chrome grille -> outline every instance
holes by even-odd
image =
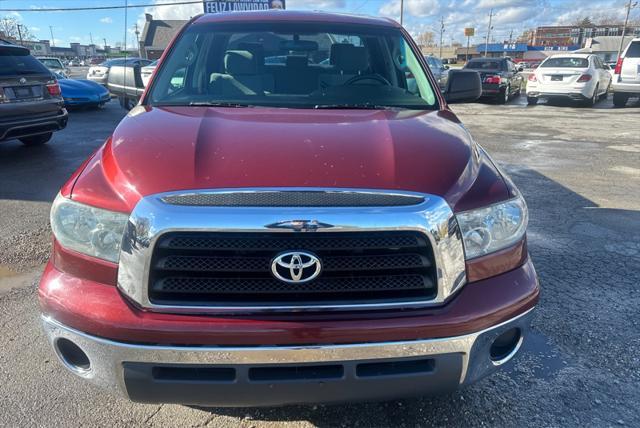
[[[239,314],[280,312],[377,310],[419,308],[443,304],[466,283],[464,254],[460,232],[450,207],[442,197],[414,192],[356,189],[259,188],[255,189],[220,189],[192,191],[193,195],[310,192],[327,195],[336,193],[399,196],[414,205],[376,206],[292,206],[288,207],[218,206],[190,206],[169,204],[170,197],[184,196],[186,192],[173,192],[146,196],[139,201],[130,216],[123,239],[118,272],[118,286],[122,294],[138,307],[154,312],[216,314]],[[226,295],[220,300],[215,300],[215,293],[162,293],[157,284],[173,284],[168,278],[210,278],[273,279],[265,271],[274,254],[292,248],[296,251],[311,251],[322,258],[324,270],[314,281],[323,281],[327,278],[358,278],[361,284],[350,287],[355,291],[332,296],[326,291],[311,293],[254,293],[258,300],[247,294]],[[380,291],[385,281],[374,282],[364,278],[403,277],[417,275],[422,278],[423,288]],[[275,247],[272,241],[261,239],[265,235],[276,235],[281,239]],[[294,238],[306,236],[308,247],[301,246]],[[167,238],[173,238],[171,246],[167,246]],[[424,246],[416,246],[416,242],[424,242]],[[375,289],[379,291],[357,291]]]

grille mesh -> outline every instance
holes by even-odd
[[[304,233],[286,232],[270,233],[172,232],[160,237],[154,250],[149,280],[149,297],[153,303],[168,305],[213,306],[265,306],[287,304],[298,306],[331,305],[427,300],[435,297],[437,289],[432,251],[429,241],[424,235],[413,232],[316,232]],[[275,278],[271,271],[271,264],[278,255],[290,251],[312,252],[322,262],[322,271],[318,278],[305,283],[286,283]]]
[[[290,236],[283,236],[276,239],[264,239],[264,235],[240,237],[210,236],[179,235],[163,241],[160,245],[167,248],[189,250],[193,249],[208,250],[264,250],[283,251],[289,249],[302,249],[298,245],[303,244],[305,250],[346,250],[369,249],[402,248],[413,248],[419,246],[417,237],[410,235],[397,235],[365,237],[351,236],[342,237],[323,233],[322,236],[315,235],[306,237],[302,243],[298,237]]]
[[[419,275],[398,275],[393,276],[351,278],[330,278],[314,281],[312,288],[307,284],[288,284],[274,279],[266,278],[257,279],[247,278],[169,278],[161,282],[156,289],[159,291],[176,293],[215,294],[287,293],[349,292],[380,291],[419,289],[432,284],[425,284],[425,278]]]
[[[392,206],[407,206],[421,204],[425,199],[419,196],[341,191],[260,191],[256,192],[204,193],[166,196],[161,199],[166,203],[171,205],[194,206],[223,206],[246,207],[335,207]]]

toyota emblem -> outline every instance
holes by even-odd
[[[297,252],[288,252],[280,254],[273,260],[271,268],[273,275],[278,279],[287,283],[296,283],[296,284],[309,282],[318,277],[322,269],[322,264],[318,257],[310,253],[299,251]]]
[[[23,85],[27,83],[27,79],[23,77],[19,79],[19,83]]]

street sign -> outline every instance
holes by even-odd
[[[465,28],[464,31],[464,36],[467,37],[474,37],[475,35],[475,28]]]
[[[203,0],[204,8],[204,13],[214,13],[238,11],[250,11],[276,9],[285,9],[285,0],[229,0],[225,1],[209,0]]]

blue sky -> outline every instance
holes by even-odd
[[[495,13],[493,34],[497,42],[508,39],[511,32],[517,36],[525,29],[541,25],[571,22],[580,17],[589,16],[595,19],[605,16],[623,17],[625,0],[405,0],[405,26],[415,35],[423,31],[439,32],[439,21],[443,16],[445,24],[445,41],[462,40],[462,29],[467,26],[475,27],[477,36],[472,42],[481,42],[486,32],[489,13],[492,7]],[[104,38],[111,46],[124,41],[125,26],[124,22],[125,10],[110,10],[55,13],[29,12],[0,12],[0,16],[13,15],[29,28],[38,39],[51,39],[49,26],[52,26],[57,45],[65,46],[72,42],[89,43],[91,36],[96,44],[102,44]],[[287,0],[288,9],[313,9],[386,16],[399,19],[399,0]],[[143,14],[146,10],[158,18],[185,19],[202,11],[202,5],[183,5],[132,9],[128,10],[128,45],[136,39],[132,30],[134,23],[143,24]],[[117,5],[124,4],[124,0],[0,0],[0,9],[22,8],[37,9],[51,7],[75,7]],[[172,0],[129,0],[129,4],[171,3]],[[632,18],[640,19],[640,6],[632,12]]]

